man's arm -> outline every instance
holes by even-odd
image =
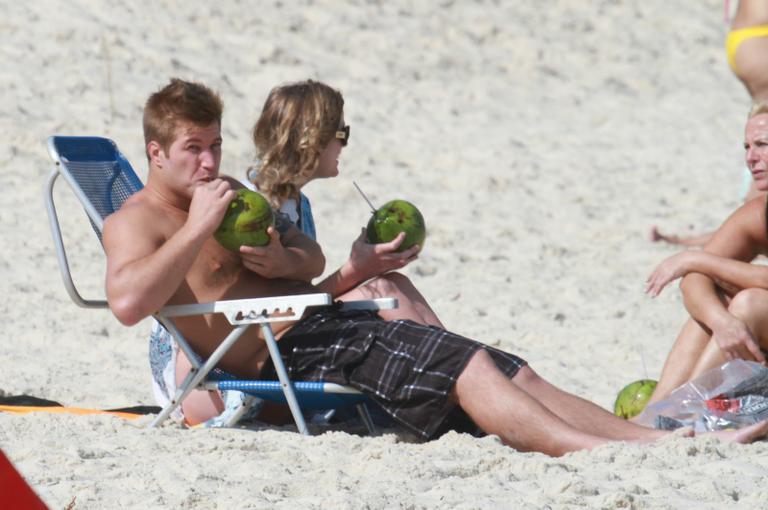
[[[107,218],[104,226],[103,241],[107,259],[106,292],[111,310],[123,324],[132,325],[163,307],[174,294],[183,281],[204,243],[218,226],[228,205],[235,196],[228,183],[218,179],[195,189],[187,219],[183,226],[166,240],[165,235],[157,225],[156,211],[141,201],[126,204],[121,210]]]

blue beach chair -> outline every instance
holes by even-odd
[[[154,427],[162,423],[194,388],[241,391],[249,395],[248,404],[264,399],[288,404],[299,433],[309,434],[302,410],[329,409],[355,405],[367,429],[373,433],[373,424],[365,404],[368,399],[356,389],[331,383],[290,381],[279,352],[271,326],[272,322],[300,319],[307,307],[327,306],[332,303],[331,295],[319,293],[303,295],[221,301],[197,304],[166,306],[154,316],[174,337],[192,365],[192,369],[171,401],[149,425]],[[93,228],[100,240],[104,219],[119,208],[128,197],[144,187],[128,162],[112,140],[98,137],[52,136],[47,141],[47,148],[55,164],[46,186],[45,201],[61,274],[68,294],[77,305],[86,308],[109,308],[105,300],[83,299],[72,279],[53,196],[54,186],[58,177],[62,175],[84,208]],[[279,381],[239,380],[214,368],[220,359],[248,328],[254,325],[261,326]],[[174,317],[222,312],[234,327],[208,359],[200,361],[174,323]],[[384,309],[397,307],[396,299],[385,298],[376,300],[351,302],[343,306],[348,309]],[[228,425],[233,425],[245,411],[244,407],[230,419]]]

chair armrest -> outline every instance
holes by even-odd
[[[232,325],[300,320],[308,306],[326,306],[332,304],[331,294],[323,293],[310,294],[218,301],[195,304],[166,306],[159,311],[158,315],[169,318],[214,313],[223,313]]]
[[[361,300],[342,302],[341,309],[346,311],[353,310],[377,310],[394,309],[398,308],[398,299],[389,297],[391,298],[379,298],[371,300]]]

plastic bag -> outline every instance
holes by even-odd
[[[667,399],[646,407],[636,420],[638,424],[659,429],[671,430],[689,425],[697,432],[739,428],[768,419],[768,369],[757,363],[743,360],[734,360],[707,372],[674,390]]]

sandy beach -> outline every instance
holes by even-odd
[[[115,140],[143,180],[147,177],[140,118],[145,98],[175,76],[204,82],[220,92],[225,103],[223,172],[242,180],[254,154],[249,132],[272,85],[310,77],[341,89],[352,139],[342,155],[339,178],[307,185],[330,273],[342,263],[370,213],[351,183],[354,179],[377,204],[400,197],[418,204],[430,231],[422,256],[405,270],[451,330],[523,356],[539,374],[559,386],[611,410],[617,390],[634,379],[655,378],[686,315],[676,284],[653,301],[642,292],[646,276],[675,248],[649,242],[650,227],[696,234],[716,227],[738,205],[743,163],[742,135],[750,98],[727,67],[721,2],[580,2],[564,0],[509,2],[279,2],[99,2],[5,2],[0,29],[0,133],[0,172],[4,186],[0,198],[0,307],[2,311],[0,395],[36,395],[74,407],[107,408],[153,403],[147,354],[148,321],[126,329],[109,312],[78,309],[62,286],[42,196],[51,165],[44,143],[48,135],[101,135]],[[337,431],[306,438],[286,429],[145,429],[143,424],[106,416],[0,414],[0,446],[50,508],[190,508],[500,508],[588,508],[679,509],[764,508],[768,503],[768,442],[733,447],[709,438],[670,437],[652,445],[613,444],[557,459],[504,447],[496,437],[477,439],[453,432],[426,444],[392,433],[366,438]],[[103,297],[104,262],[101,248],[76,201],[60,186],[57,196],[76,280],[87,297]]]

